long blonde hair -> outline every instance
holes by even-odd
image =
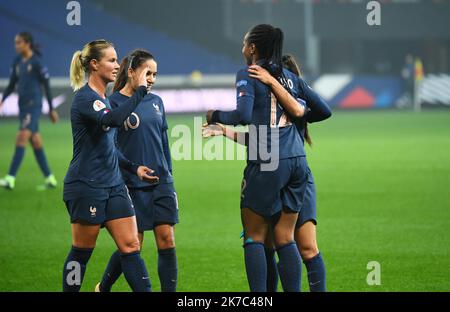
[[[92,41],[86,44],[81,51],[79,50],[74,53],[72,59],[70,67],[70,77],[71,85],[74,91],[78,90],[83,86],[85,79],[86,74],[89,74],[90,70],[90,61],[94,59],[99,60],[103,57],[103,50],[113,46],[113,44],[103,39]]]

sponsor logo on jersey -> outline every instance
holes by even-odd
[[[98,112],[99,111],[106,108],[106,103],[105,105],[102,101],[98,100],[95,100],[97,101],[94,101],[93,105],[93,109]]]

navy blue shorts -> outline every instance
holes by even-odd
[[[178,204],[177,195],[173,183],[167,183],[165,184],[160,184],[145,188],[130,188],[130,196],[133,202],[136,214],[137,223],[139,232],[142,232],[154,229],[157,225],[164,224],[173,225],[179,223],[178,214]]]
[[[106,188],[94,188],[82,182],[75,182],[64,185],[64,199],[70,218],[71,223],[79,223],[79,222],[96,225],[100,224],[103,226],[105,222],[116,219],[134,216],[135,212],[133,206],[127,187],[123,184],[114,187]]]
[[[252,162],[248,162],[244,172],[244,178],[242,182],[241,195],[241,208],[248,208],[257,214],[266,218],[271,217],[280,212],[282,208],[286,208],[288,211],[296,213],[300,212],[303,202],[307,181],[307,163],[305,157],[293,157],[295,158],[284,159],[280,160],[277,170],[271,171],[260,171],[261,164]],[[281,192],[283,192],[283,200],[285,205],[281,206],[280,197]]]
[[[298,219],[296,224],[296,228],[298,228],[305,223],[311,220],[317,226],[317,217],[316,194],[316,190],[313,176],[311,171],[308,166],[308,177],[304,200],[302,208],[299,214]]]
[[[39,120],[41,113],[42,107],[38,106],[33,106],[35,107],[24,108],[20,108],[19,115],[19,122],[20,120],[19,130],[23,130],[27,129],[31,131],[33,133],[37,133],[39,130]]]

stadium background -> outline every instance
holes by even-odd
[[[171,127],[180,124],[189,125],[194,136],[193,118],[212,108],[232,109],[235,104],[233,86],[234,74],[243,64],[240,52],[244,33],[253,25],[264,22],[277,25],[285,31],[285,51],[294,54],[300,62],[307,81],[329,102],[335,113],[330,121],[310,127],[315,146],[308,150],[308,158],[318,184],[319,246],[326,259],[330,291],[450,291],[450,198],[448,191],[450,180],[450,30],[448,26],[450,2],[445,0],[381,1],[381,26],[368,26],[366,1],[238,0],[178,0],[81,1],[81,26],[67,25],[67,1],[48,0],[36,1],[17,0],[0,2],[0,92],[6,87],[11,64],[15,55],[13,41],[19,31],[31,31],[42,50],[44,62],[49,68],[53,93],[62,121],[52,126],[43,115],[41,127],[50,164],[61,184],[71,156],[71,138],[68,114],[73,93],[69,87],[68,70],[72,53],[91,39],[104,38],[114,42],[120,58],[135,48],[146,48],[157,57],[160,75],[154,90],[164,99]],[[180,266],[180,291],[247,291],[240,239],[239,190],[244,161],[179,160],[174,162],[175,179],[180,201],[181,222],[177,229],[177,244]],[[40,193],[34,190],[41,178],[29,148],[14,191],[0,191],[0,291],[58,291],[60,287],[60,270],[71,239],[68,217],[61,199],[62,185],[55,191]],[[17,97],[13,95],[8,98],[0,115],[0,175],[6,174],[13,151],[14,136],[17,128]],[[114,246],[106,233],[102,233],[87,273],[83,290],[90,291],[98,279]],[[155,289],[159,289],[155,265],[156,257],[151,237],[147,236],[143,252]],[[405,58],[409,53],[415,58],[416,91],[411,93],[406,87]],[[378,261],[382,265],[381,286],[371,286],[366,283],[368,261]],[[121,279],[116,289],[126,291],[127,284]],[[422,78],[420,63],[425,71]]]

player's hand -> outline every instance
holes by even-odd
[[[2,112],[3,103],[1,99],[0,100],[0,115],[4,114]]]
[[[154,184],[152,183],[156,183],[159,181],[159,177],[151,175],[155,172],[151,169],[145,166],[139,166],[137,170],[137,175],[141,181],[145,181]]]
[[[148,73],[150,69],[149,66],[144,67],[144,68],[137,72],[138,78],[138,84],[139,86],[143,86],[147,88],[147,73]]]
[[[263,83],[269,85],[273,82],[275,78],[265,69],[263,67],[256,65],[251,65],[248,69],[249,75],[250,77],[255,78],[259,80]]]
[[[214,112],[214,110],[208,110],[206,114],[206,118],[207,124],[211,124],[212,122],[212,116]]]
[[[56,110],[52,110],[51,112],[50,110],[49,116],[52,122],[53,123],[57,123],[59,120],[59,115]]]
[[[204,123],[202,127],[202,137],[205,138],[211,137],[214,136],[221,136],[224,134],[225,130],[225,126],[219,123],[211,124]]]

